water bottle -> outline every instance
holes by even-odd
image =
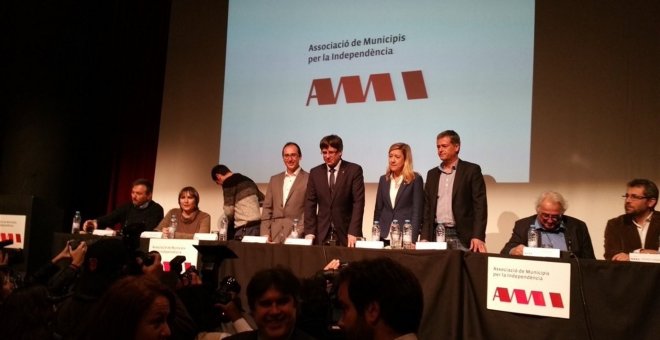
[[[530,247],[534,248],[538,247],[538,238],[539,236],[537,230],[536,230],[534,225],[531,225],[528,231],[528,239],[527,246]]]
[[[404,249],[408,249],[412,248],[412,227],[411,222],[410,220],[406,220],[404,221],[403,232],[403,247]]]
[[[298,227],[299,220],[298,219],[294,219],[293,221],[291,233],[289,234],[288,238],[299,238]]]
[[[71,232],[73,234],[77,234],[80,232],[81,220],[81,216],[80,211],[76,211],[74,216],[73,218]]]
[[[218,229],[218,241],[227,241],[228,220],[226,216],[223,216]]]
[[[373,222],[372,231],[372,236],[371,240],[374,241],[380,241],[380,234],[381,230],[380,228],[379,221],[375,221]]]
[[[170,221],[169,231],[168,236],[168,238],[173,239],[175,235],[175,234],[178,224],[177,218],[175,214],[172,214]]]
[[[445,228],[442,224],[438,224],[436,227],[435,233],[436,237],[436,242],[445,242],[446,239],[445,238],[446,233]]]
[[[392,249],[399,249],[401,248],[402,234],[398,221],[399,220],[393,220],[390,226],[390,245]]]

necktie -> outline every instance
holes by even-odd
[[[334,189],[335,181],[335,171],[334,167],[331,167],[329,170],[330,174],[329,181],[329,186],[331,193]]]

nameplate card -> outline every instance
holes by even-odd
[[[446,250],[447,248],[447,242],[417,242],[415,245],[415,249],[418,250]]]
[[[355,247],[357,248],[376,249],[383,249],[384,247],[384,242],[382,241],[356,241]]]
[[[268,239],[268,236],[253,236],[247,235],[242,237],[242,242],[247,243],[267,243]]]
[[[94,235],[101,236],[116,236],[116,231],[112,230],[104,229],[95,229],[92,234]]]
[[[631,262],[639,262],[656,263],[660,263],[660,254],[637,253],[630,253],[629,256]]]
[[[193,235],[193,239],[196,240],[215,241],[219,240],[218,239],[218,235],[215,233],[196,233]]]
[[[295,238],[286,238],[284,242],[284,244],[291,245],[303,245],[307,246],[312,245],[313,239]]]
[[[542,248],[528,247],[524,247],[523,250],[523,256],[545,257],[552,258],[560,258],[560,249],[550,248]]]
[[[158,238],[162,238],[162,232],[156,231],[145,231],[141,233],[140,237],[143,238],[151,239]]]

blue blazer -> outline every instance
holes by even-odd
[[[422,177],[416,172],[415,177],[412,183],[408,183],[402,182],[398,190],[396,197],[395,204],[393,205],[390,198],[390,181],[387,180],[386,175],[380,177],[375,204],[374,217],[374,221],[379,221],[381,228],[381,238],[387,238],[392,220],[397,219],[402,228],[405,219],[411,220],[413,232],[413,242],[416,242],[422,225],[422,219],[424,211],[424,190]]]

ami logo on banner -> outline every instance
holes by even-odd
[[[314,99],[318,105],[332,105],[336,104],[340,94],[343,90],[344,97],[347,104],[356,103],[362,103],[366,102],[368,94],[372,91],[377,102],[388,101],[395,101],[396,97],[392,81],[392,76],[388,73],[378,73],[369,76],[364,87],[361,79],[359,75],[344,76],[340,78],[336,89],[334,88],[331,78],[322,78],[312,80],[307,100],[306,106],[309,106]],[[429,98],[421,69],[420,70],[410,71],[401,72],[406,98],[409,100]]]
[[[492,300],[498,300],[501,302],[522,304],[527,305],[531,302],[536,306],[543,307],[547,306],[544,292],[532,290],[527,293],[525,289],[512,289],[510,293],[507,288],[497,287]],[[561,294],[556,292],[548,292],[547,296],[548,296],[551,306],[555,308],[564,308],[564,305]]]
[[[21,234],[15,233],[17,234],[7,233],[0,233],[0,241],[11,240],[16,244],[21,243],[22,243],[22,239]]]

